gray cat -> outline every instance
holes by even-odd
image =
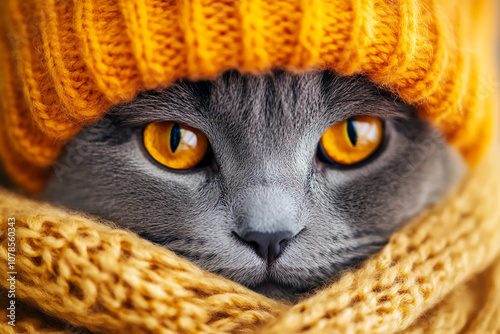
[[[67,146],[54,167],[54,172],[42,197],[70,208],[100,216],[170,249],[205,269],[234,280],[272,298],[292,300],[323,285],[344,269],[355,265],[384,246],[393,232],[444,194],[464,173],[465,165],[462,159],[428,123],[416,117],[414,109],[362,77],[339,77],[329,72],[313,72],[299,75],[276,70],[266,75],[243,75],[230,70],[211,82],[181,80],[167,89],[143,93],[130,103],[113,109],[96,125],[83,129]],[[208,137],[209,149],[200,164],[186,170],[172,170],[154,161],[143,145],[142,132],[147,123],[171,120],[198,129]],[[384,139],[377,151],[362,163],[346,166],[330,161],[319,144],[321,136],[332,125],[360,114],[383,120]]]

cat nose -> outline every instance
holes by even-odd
[[[264,260],[269,263],[270,263],[277,259],[281,253],[284,243],[290,239],[295,235],[292,231],[279,231],[271,233],[264,233],[260,232],[250,231],[238,236],[244,241],[254,247],[257,254]]]

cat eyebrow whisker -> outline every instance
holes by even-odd
[[[245,117],[245,107],[255,110],[251,105],[263,103],[258,99],[248,100],[252,93],[251,89],[259,82],[261,88],[266,88],[266,94],[270,95],[266,87],[272,87],[282,84],[286,81],[293,89],[274,90],[274,99],[283,99],[283,96],[294,97],[294,102],[287,105],[287,112],[292,111],[295,117],[309,118],[309,101],[311,93],[317,95],[316,101],[322,101],[325,117],[333,124],[350,117],[362,115],[377,117],[384,120],[402,120],[407,119],[415,115],[415,107],[406,104],[391,93],[380,88],[368,85],[361,77],[349,78],[331,77],[331,82],[321,84],[321,73],[311,73],[308,77],[308,84],[304,85],[299,77],[281,75],[278,71],[264,78],[232,72],[220,78],[216,82],[180,80],[162,91],[149,91],[139,94],[133,101],[126,104],[115,107],[107,113],[117,124],[125,126],[142,126],[155,121],[174,121],[187,123],[194,127],[203,128],[209,118],[225,118],[218,108],[211,109],[210,105],[214,97],[218,99],[215,104],[226,103],[228,109],[235,109]],[[296,110],[306,110],[304,115],[300,116]]]

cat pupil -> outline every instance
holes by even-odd
[[[174,153],[175,153],[180,143],[181,139],[181,134],[180,125],[177,123],[175,123],[172,128],[170,135],[170,146],[173,154]]]
[[[355,147],[357,143],[358,138],[356,130],[354,125],[354,121],[352,119],[348,119],[347,122],[347,131],[349,139],[353,147]]]

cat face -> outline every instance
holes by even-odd
[[[383,247],[392,233],[414,216],[442,196],[464,171],[464,162],[427,123],[415,116],[412,108],[360,77],[338,77],[328,72],[313,72],[299,75],[275,71],[268,75],[242,75],[236,72],[228,72],[213,81],[192,82],[184,80],[162,91],[143,93],[132,102],[114,109],[96,125],[82,130],[67,146],[54,167],[54,173],[42,197],[71,208],[103,217],[173,251],[206,269],[229,278],[271,297],[291,300],[324,284],[342,270],[359,262]],[[191,167],[178,169],[166,167],[145,144],[145,128],[153,122],[169,122],[171,133],[174,126],[188,126],[199,131],[208,142],[202,158]],[[320,142],[326,131],[335,125],[362,116],[380,120],[381,142],[365,160],[351,165],[335,163]],[[179,137],[174,136],[170,144],[179,146]]]

